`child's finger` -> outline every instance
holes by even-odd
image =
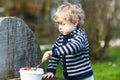
[[[51,78],[51,75],[47,75],[47,78]]]
[[[48,73],[47,79],[48,78],[53,78],[53,74],[52,73]]]
[[[42,60],[42,62],[46,61],[48,58],[49,57],[45,54],[44,53]]]
[[[55,75],[51,74],[51,78],[55,77],[53,76]]]
[[[43,56],[42,61],[43,62],[50,58],[51,57],[53,56],[49,53],[45,53]]]
[[[45,73],[43,76],[42,74],[42,78],[46,78],[47,75]]]
[[[48,59],[45,57],[44,57],[42,58],[42,62],[44,62]]]

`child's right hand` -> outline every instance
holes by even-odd
[[[50,58],[51,56],[52,58],[52,51],[46,51],[43,56],[42,58],[42,62],[43,62]]]
[[[53,78],[54,76],[54,74],[50,72],[47,73],[42,75],[43,78]]]

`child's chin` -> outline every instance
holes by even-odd
[[[61,34],[66,35],[65,33],[61,33]]]
[[[64,36],[68,34],[63,34]]]
[[[66,33],[60,32],[62,35],[66,35],[70,33]]]

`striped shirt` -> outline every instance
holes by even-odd
[[[50,72],[51,72],[55,74],[57,65],[59,64],[57,63],[61,60],[62,63],[64,76],[67,78],[72,77],[78,76],[81,79],[88,77],[92,75],[93,75],[93,74],[90,62],[89,55],[89,45],[87,37],[85,33],[81,28],[77,28],[77,29],[73,31],[67,35],[64,35],[60,34],[55,43],[52,49],[53,56],[49,59],[49,62],[47,71]]]

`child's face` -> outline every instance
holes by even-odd
[[[71,32],[76,29],[75,25],[69,21],[60,21],[62,22],[57,22],[59,28],[59,32],[64,35],[66,35],[70,33]]]

